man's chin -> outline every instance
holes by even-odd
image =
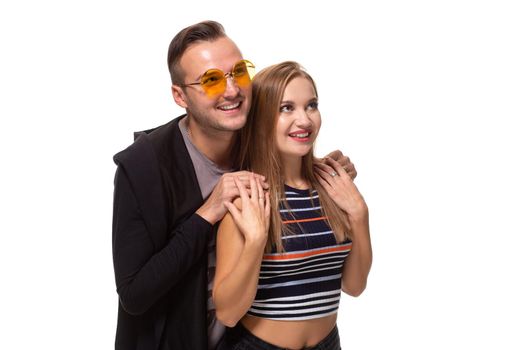
[[[241,129],[245,126],[247,118],[245,114],[240,113],[237,115],[233,116],[229,116],[226,118],[220,118],[222,119],[221,126],[225,131],[237,131]]]

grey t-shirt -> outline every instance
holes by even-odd
[[[187,125],[188,117],[186,117],[179,122],[179,127],[181,132],[187,149],[192,160],[195,171],[203,199],[206,199],[211,193],[220,178],[224,173],[233,171],[233,169],[222,169],[200,152],[191,141],[188,132]],[[215,275],[216,259],[216,235],[214,234],[208,245],[208,271],[207,275],[208,279],[207,321],[208,327],[208,349],[214,349],[224,334],[225,328],[215,316],[215,305],[213,304],[212,295],[213,283]]]

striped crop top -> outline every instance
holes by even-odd
[[[263,318],[277,320],[305,320],[323,317],[337,312],[341,293],[341,286],[342,266],[352,247],[352,243],[348,240],[340,244],[336,242],[335,236],[322,212],[317,191],[300,190],[285,185],[285,194],[288,207],[281,200],[280,209],[283,225],[287,225],[294,234],[283,235],[282,242],[285,252],[264,254],[261,266],[257,292],[253,303],[247,314]]]

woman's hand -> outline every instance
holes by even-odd
[[[345,171],[349,174],[353,181],[357,175],[357,171],[354,164],[351,161],[349,157],[344,155],[340,150],[336,150],[321,159],[314,158],[314,165],[321,163],[326,164],[327,159],[331,158],[340,164]]]
[[[223,202],[232,216],[235,223],[243,235],[246,243],[266,244],[268,233],[270,213],[270,204],[268,192],[264,192],[260,179],[251,174],[250,179],[250,194],[238,178],[233,178],[240,194],[240,211],[235,205],[230,202]]]
[[[315,171],[317,179],[333,200],[349,217],[351,222],[359,223],[368,221],[368,208],[364,199],[355,185],[351,177],[338,162],[328,157],[325,164],[321,163],[315,163]]]
[[[230,214],[225,216],[219,226],[217,234],[217,244],[216,251],[217,255],[215,280],[213,288],[213,298],[216,308],[216,316],[223,324],[233,328],[246,313],[252,304],[257,292],[258,281],[261,263],[268,236],[270,209],[269,194],[264,192],[262,181],[252,174],[249,177],[249,189],[247,189],[240,179],[236,177],[233,179],[241,197],[236,199],[234,204],[228,201],[224,203]]]

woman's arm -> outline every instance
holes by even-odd
[[[369,230],[368,215],[368,211],[366,217],[359,222],[357,222],[351,217],[349,218],[352,231],[352,249],[349,255],[346,259],[343,267],[342,284],[342,289],[345,293],[355,297],[359,296],[364,291],[366,287],[368,275],[370,271],[372,262],[372,250]]]
[[[263,192],[260,182],[252,179],[250,196],[241,184],[239,187],[241,198],[235,201],[236,205],[226,204],[230,213],[225,216],[220,225],[217,236],[217,254],[216,271],[213,292],[213,298],[216,308],[216,314],[218,319],[227,326],[232,327],[245,315],[252,303],[257,291],[260,267],[267,239],[269,212],[269,196]]]
[[[317,178],[326,191],[338,206],[347,214],[352,232],[352,251],[346,259],[343,267],[342,284],[342,288],[345,293],[354,296],[358,296],[363,292],[366,287],[368,275],[372,264],[372,251],[369,228],[369,219],[368,208],[364,199],[350,177],[345,171],[342,166],[332,159],[327,158],[327,165],[323,164],[316,164],[316,172]]]

